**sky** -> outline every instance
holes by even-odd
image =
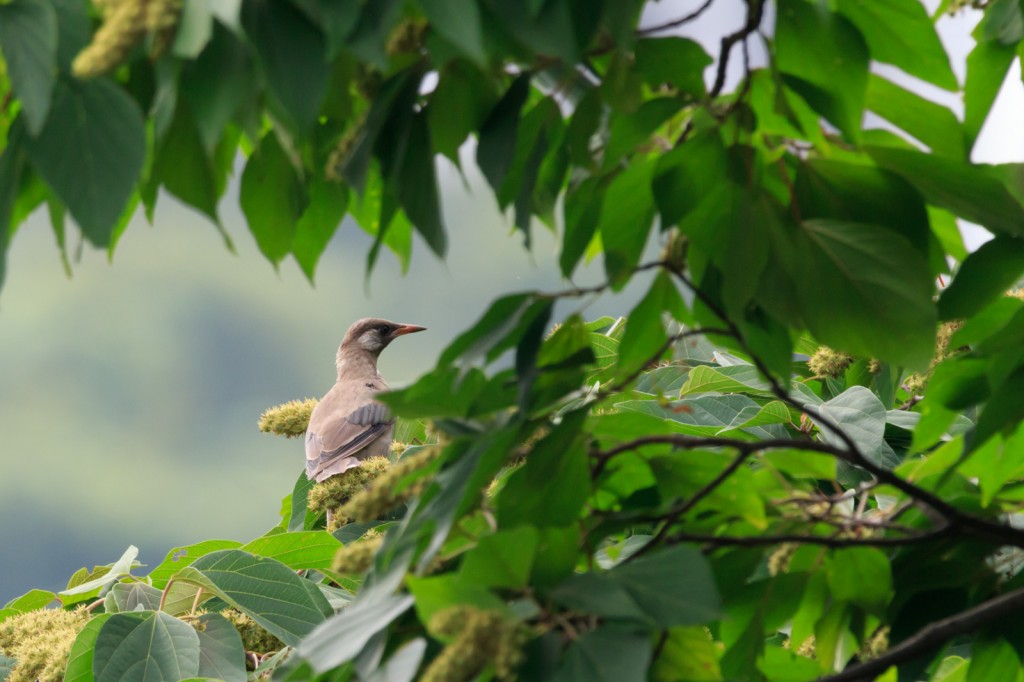
[[[380,369],[391,385],[404,385],[431,368],[448,341],[478,318],[493,299],[512,290],[565,288],[556,268],[556,241],[544,226],[534,225],[532,251],[526,252],[472,165],[472,148],[463,149],[465,178],[448,161],[440,161],[444,215],[451,234],[449,259],[439,262],[417,238],[410,272],[403,278],[395,258],[385,253],[366,287],[363,262],[371,240],[347,220],[325,252],[313,287],[290,259],[276,271],[258,252],[238,209],[236,182],[220,205],[223,224],[234,240],[238,254],[227,252],[215,228],[203,217],[162,196],[153,227],[136,217],[112,259],[86,245],[66,278],[46,216],[34,215],[16,234],[8,255],[8,270],[0,305],[0,604],[32,587],[59,589],[78,566],[111,563],[132,543],[140,548],[142,562],[155,566],[171,547],[214,538],[249,540],[276,524],[281,500],[303,468],[302,443],[259,434],[255,423],[262,410],[287,400],[322,395],[334,381],[333,353],[347,325],[362,316],[376,316],[429,327],[427,332],[400,339],[382,354]],[[1024,91],[1016,65],[976,146],[975,162],[1020,161],[1024,150]],[[700,20],[680,30],[717,54],[719,37],[742,23],[742,1],[719,0]],[[970,20],[942,18],[938,27],[957,68],[970,48]],[[640,280],[623,293],[586,307],[586,316],[626,313],[646,284]],[[653,24],[688,11],[693,2],[661,2],[651,4],[643,23]],[[601,279],[600,262],[581,271],[579,285]],[[947,97],[938,90],[899,75],[928,97]],[[969,243],[976,245],[988,236],[981,228],[964,230]],[[729,78],[739,79],[741,62],[734,58]]]

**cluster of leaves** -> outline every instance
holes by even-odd
[[[14,0],[0,6],[4,104],[0,116],[0,251],[26,215],[46,203],[62,245],[67,213],[96,246],[112,248],[139,202],[151,216],[161,188],[213,219],[239,150],[246,156],[239,199],[259,248],[275,265],[291,253],[308,276],[346,212],[376,237],[369,268],[384,244],[406,262],[415,230],[438,255],[446,251],[434,161],[441,154],[457,165],[466,140],[474,139],[477,166],[527,242],[534,217],[561,234],[559,267],[568,279],[584,256],[604,258],[607,284],[552,294],[529,292],[501,297],[414,385],[382,397],[403,420],[430,419],[440,452],[400,484],[419,493],[375,531],[373,564],[363,576],[333,571],[336,551],[366,534],[367,524],[348,524],[329,534],[307,506],[308,483],[300,476],[277,529],[245,545],[217,540],[180,549],[144,578],[133,577],[131,552],[102,575],[80,576],[60,598],[63,609],[87,600],[94,616],[74,640],[66,678],[118,679],[146,664],[164,676],[242,679],[246,649],[227,609],[241,612],[285,647],[256,664],[276,679],[437,679],[437,663],[459,658],[458,680],[516,674],[528,680],[691,680],[1014,679],[1024,650],[1018,624],[1004,617],[1024,604],[1020,556],[1024,535],[1012,522],[1023,495],[1024,301],[1004,295],[1024,271],[1024,175],[1021,164],[972,164],[971,150],[1024,36],[1024,15],[1018,0],[986,2],[961,87],[924,6],[916,0],[776,0],[747,0],[745,20],[712,57],[697,42],[662,34],[699,16],[714,0],[664,26],[636,27],[644,0],[497,2],[266,0],[182,3],[171,41],[165,15],[159,35],[135,34],[110,75],[80,81],[69,72],[90,39],[90,15],[78,0]],[[615,292],[639,278],[650,288],[626,319],[586,321],[574,312],[553,326],[556,304]],[[874,61],[964,97],[964,117],[870,71]],[[995,238],[969,255],[959,238],[958,218],[984,226]],[[8,605],[0,619],[36,609],[55,596],[35,592]],[[661,260],[641,262],[653,231],[666,245]],[[798,359],[833,348],[825,374]],[[766,45],[767,65],[755,69],[748,58],[751,40]],[[728,63],[743,58],[741,83],[726,92]],[[454,632],[445,613],[463,613],[473,632]],[[862,128],[868,111],[891,124],[888,131]],[[142,0],[105,0],[102,7],[137,5]]]

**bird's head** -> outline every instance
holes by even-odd
[[[425,327],[392,322],[377,318],[364,318],[353,323],[347,331],[339,349],[339,357],[346,351],[362,351],[376,356],[396,338],[400,336],[425,330]]]

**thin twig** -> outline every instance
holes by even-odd
[[[718,97],[724,87],[728,62],[731,50],[736,43],[746,39],[751,34],[758,30],[763,17],[764,0],[748,0],[747,17],[743,27],[737,31],[722,38],[718,64],[715,81],[710,94],[711,99]]]
[[[714,547],[736,546],[743,547],[758,547],[789,543],[819,545],[835,548],[866,546],[880,547],[887,546],[902,546],[940,538],[949,535],[953,529],[947,525],[943,525],[925,532],[899,537],[854,538],[837,535],[819,536],[791,533],[771,535],[736,536],[723,536],[680,531],[669,536],[665,541],[669,545],[684,542],[700,543]]]
[[[842,672],[820,679],[819,682],[853,682],[863,680],[871,680],[889,668],[915,659],[933,650],[958,635],[976,632],[980,627],[994,620],[1017,612],[1024,607],[1024,587],[994,598],[952,616],[929,624],[878,657],[848,668]]]
[[[640,36],[646,36],[675,28],[698,18],[713,4],[714,0],[706,0],[699,8],[688,14],[680,18],[657,25],[636,30],[636,34]]]

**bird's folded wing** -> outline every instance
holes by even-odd
[[[366,446],[380,436],[393,425],[394,419],[387,407],[379,402],[368,402],[346,415],[328,422],[321,427],[322,434],[307,429],[305,445],[307,477],[311,480],[340,460],[347,458],[354,458]]]

